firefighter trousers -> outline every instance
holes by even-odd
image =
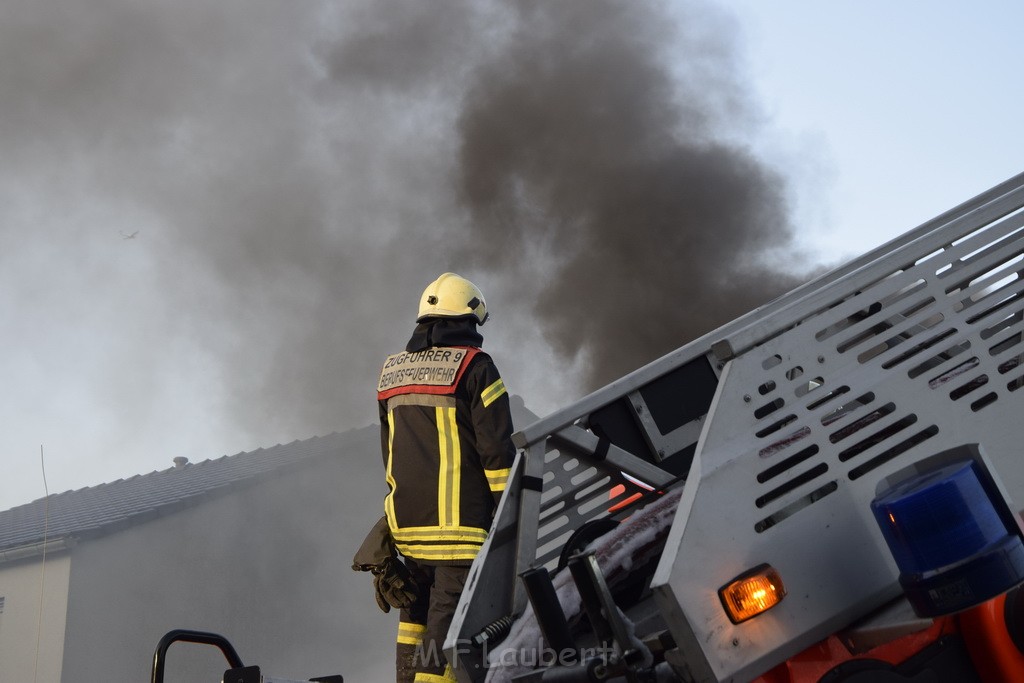
[[[442,648],[469,571],[469,566],[438,566],[421,564],[410,558],[404,560],[417,587],[418,600],[411,606],[401,610],[396,649],[396,683],[439,683],[455,680]]]

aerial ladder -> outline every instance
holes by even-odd
[[[814,683],[1024,681],[1024,547],[1020,513],[1024,484],[1024,179],[1023,173],[516,432],[519,453],[489,536],[472,569],[444,648],[459,681],[624,681]]]

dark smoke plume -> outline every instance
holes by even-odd
[[[7,329],[18,330],[1,368],[20,385],[0,407],[21,425],[49,416],[20,452],[48,448],[86,461],[99,452],[89,479],[96,482],[133,474],[179,455],[202,458],[364,425],[376,420],[373,387],[382,357],[405,344],[423,286],[446,269],[460,272],[483,286],[495,317],[482,331],[512,390],[541,414],[692,339],[792,286],[799,262],[791,253],[784,177],[746,149],[760,122],[748,95],[727,15],[701,2],[526,1],[334,2],[101,0],[13,0],[0,11],[0,132],[6,148],[0,163],[0,313]],[[52,399],[53,376],[59,377],[60,402]]]
[[[460,195],[472,212],[466,255],[499,272],[516,296],[533,299],[537,326],[562,355],[583,354],[589,389],[636,368],[797,285],[792,263],[769,263],[760,258],[768,252],[787,253],[791,238],[784,179],[741,145],[721,139],[731,127],[752,119],[752,107],[744,96],[727,35],[701,35],[708,17],[694,14],[673,32],[664,15],[649,4],[612,2],[520,3],[510,43],[475,72],[460,117]],[[680,63],[671,66],[672,46]]]

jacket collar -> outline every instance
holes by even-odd
[[[406,351],[411,353],[421,351],[434,346],[460,346],[481,347],[483,340],[482,335],[478,332],[476,323],[471,319],[457,319],[436,317],[426,319],[417,325],[406,347]]]

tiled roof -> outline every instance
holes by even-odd
[[[260,477],[290,466],[332,455],[354,447],[377,447],[379,435],[376,427],[368,427],[214,459],[184,465],[95,486],[58,494],[0,512],[0,551],[43,543],[45,533],[48,540],[71,536],[81,536],[141,520],[202,496],[252,482]]]

